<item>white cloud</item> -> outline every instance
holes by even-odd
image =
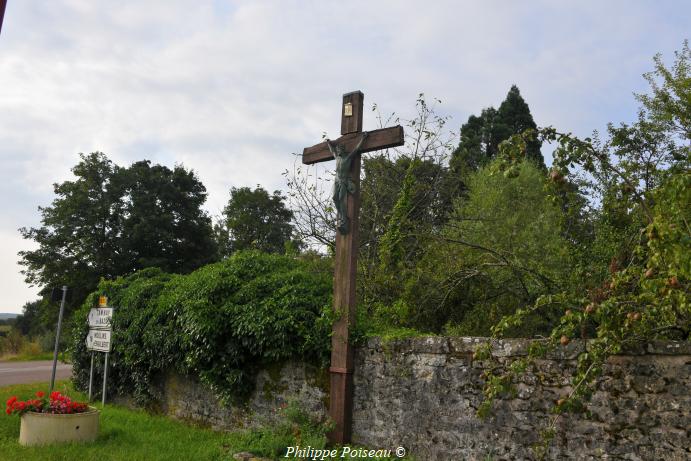
[[[120,165],[146,157],[170,166],[181,162],[196,171],[209,190],[209,210],[215,214],[224,206],[230,186],[262,184],[269,189],[283,187],[282,171],[292,165],[291,153],[318,141],[324,129],[333,137],[338,133],[340,94],[357,89],[365,91],[367,104],[377,102],[382,110],[411,114],[416,96],[421,90],[444,101],[442,109],[454,116],[454,127],[486,106],[499,104],[513,82],[518,84],[537,121],[581,134],[630,116],[635,106],[630,91],[643,89],[640,73],[651,69],[651,56],[660,50],[669,56],[685,39],[691,7],[682,2],[529,2],[283,1],[276,0],[183,2],[170,0],[105,2],[74,0],[43,2],[28,0],[8,3],[0,44],[0,153],[4,172],[3,209],[11,210],[0,222],[0,230],[9,236],[20,226],[37,224],[36,206],[50,203],[53,182],[66,180],[79,152],[104,151]],[[2,252],[16,253],[17,239],[2,239]],[[19,281],[7,289],[24,293]],[[375,125],[368,113],[365,125]]]
[[[36,248],[31,243],[24,240],[15,232],[9,232],[5,230],[0,230],[0,274],[0,293],[2,293],[2,298],[0,301],[0,312],[21,312],[21,307],[28,301],[32,301],[38,298],[38,293],[39,289],[35,287],[30,287],[24,283],[24,277],[19,271],[23,268],[17,264],[18,259],[17,252],[21,250],[30,250]]]

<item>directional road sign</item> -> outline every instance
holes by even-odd
[[[104,352],[110,352],[111,348],[111,331],[107,330],[93,330],[93,329],[89,331],[86,340],[86,346],[88,350]]]
[[[113,308],[92,308],[89,313],[88,318],[89,327],[92,329],[104,329],[111,330],[111,324],[113,313]]]

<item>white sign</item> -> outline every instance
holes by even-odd
[[[87,336],[86,341],[86,345],[88,350],[98,351],[103,352],[110,352],[111,348],[111,331],[107,330],[90,330]]]
[[[89,327],[93,329],[105,329],[110,330],[113,313],[113,308],[100,308],[92,308],[89,313],[88,318]]]

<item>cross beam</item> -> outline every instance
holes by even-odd
[[[369,131],[369,135],[359,150],[360,153],[364,153],[403,145],[404,137],[403,127],[397,126]],[[302,162],[305,164],[312,164],[332,160],[334,159],[328,147],[326,141],[306,148],[303,151]],[[346,151],[351,151],[356,145],[360,138],[360,132],[346,134],[331,143],[340,144],[345,146]]]
[[[353,186],[353,192],[347,194],[346,209],[350,224],[348,232],[336,231],[333,309],[338,314],[333,326],[330,377],[330,403],[329,414],[335,424],[335,429],[328,434],[330,444],[343,444],[349,442],[351,434],[353,378],[353,351],[349,339],[349,331],[355,325],[357,257],[359,238],[359,216],[360,196],[359,191],[361,160],[360,153],[404,145],[404,134],[402,126],[398,126],[371,131],[363,143],[362,126],[363,104],[364,96],[362,92],[357,91],[343,95],[341,130],[341,137],[329,143],[333,146],[343,146],[345,152],[350,153],[362,142],[350,165],[349,176]],[[302,159],[306,165],[335,159],[326,141],[304,149]]]

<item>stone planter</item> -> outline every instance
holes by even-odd
[[[100,410],[90,406],[88,411],[83,413],[67,414],[55,414],[28,412],[22,415],[21,419],[19,443],[25,446],[33,446],[64,442],[85,442],[95,440],[98,434]]]

